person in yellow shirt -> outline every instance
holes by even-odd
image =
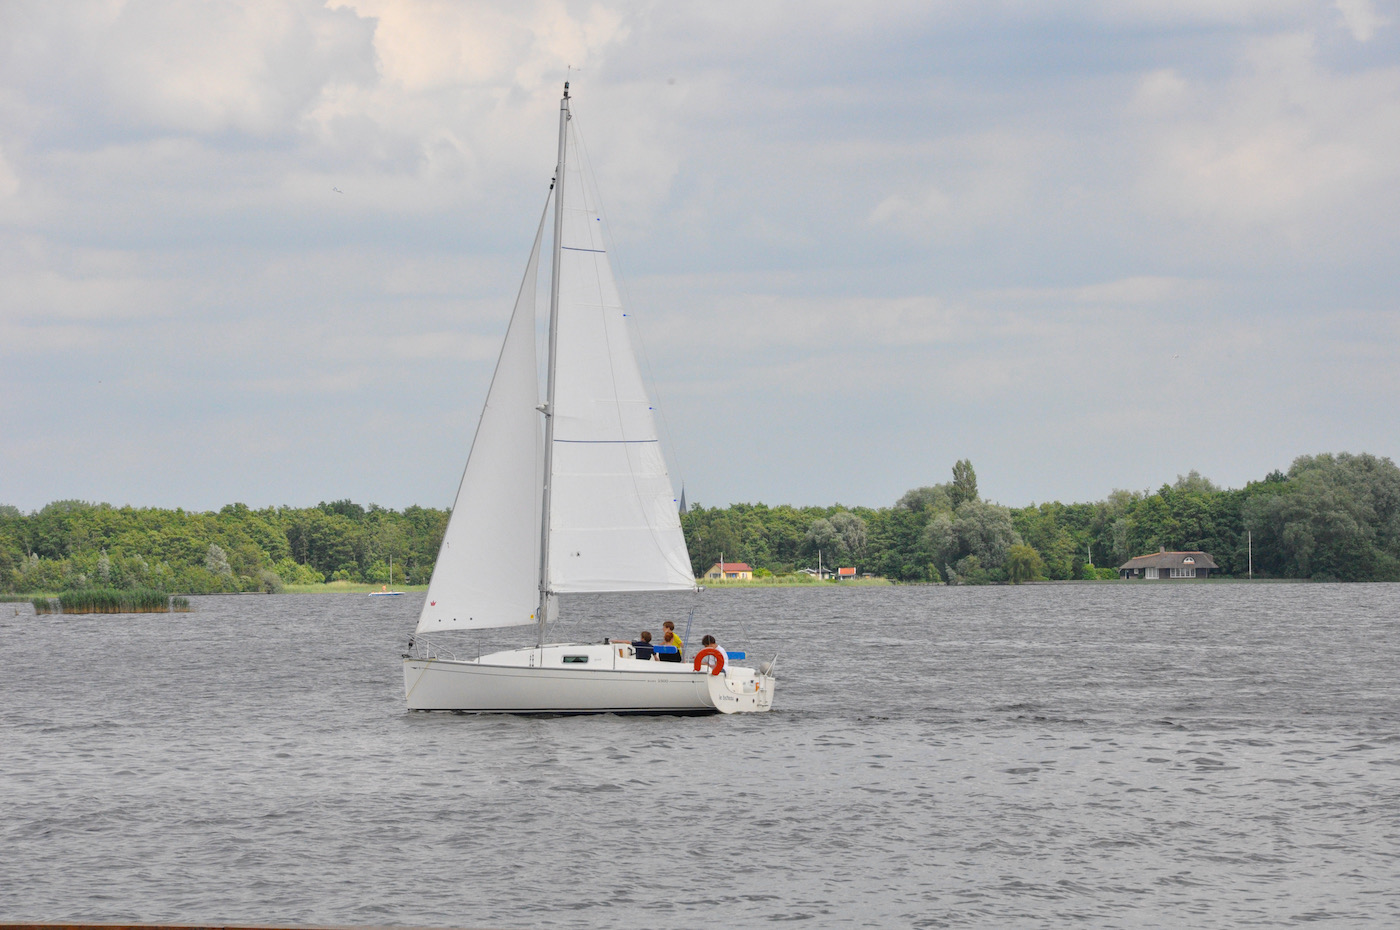
[[[673,621],[663,621],[663,632],[660,646],[672,646],[676,648],[676,653],[659,653],[658,657],[661,661],[678,662],[683,661],[684,645],[680,637],[675,633]]]

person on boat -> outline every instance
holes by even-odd
[[[661,645],[675,647],[676,651],[672,653],[659,653],[658,657],[660,661],[677,662],[683,661],[684,648],[682,639],[674,632],[674,623],[670,620],[663,622],[663,632]]]
[[[608,641],[613,644],[628,643],[634,647],[636,660],[651,660],[654,656],[654,648],[650,631],[643,630],[640,634],[640,639],[630,641],[613,639]]]
[[[727,652],[723,648],[719,646],[714,636],[707,634],[702,638],[701,645],[701,649],[713,649],[717,650],[723,655],[727,656]],[[710,657],[704,657],[707,661],[703,664],[712,665],[713,661],[708,661]]]

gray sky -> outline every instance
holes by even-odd
[[[1120,0],[1061,2],[776,3],[358,2],[6,1],[0,4],[0,501],[29,510],[63,497],[193,509],[351,499],[394,507],[451,504],[553,165],[559,88],[572,64],[576,109],[615,241],[614,257],[672,439],[672,465],[690,501],[889,505],[910,487],[948,480],[955,459],[973,460],[983,495],[1007,504],[1100,499],[1115,487],[1153,488],[1191,469],[1232,487],[1318,451],[1400,452],[1400,8],[1377,0]]]

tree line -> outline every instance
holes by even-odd
[[[238,502],[213,512],[124,507],[60,500],[26,516],[11,506],[0,506],[0,589],[14,594],[92,586],[124,588],[144,587],[181,593],[222,593],[281,590],[286,584],[311,584],[337,580],[389,583],[389,562],[392,555],[394,584],[425,584],[430,577],[448,517],[447,511],[413,506],[400,512],[343,500],[305,508],[251,508]]]
[[[1052,502],[1011,509],[980,498],[972,462],[963,459],[953,467],[952,481],[911,489],[889,508],[797,507],[738,504],[722,508],[692,507],[682,520],[697,575],[720,558],[747,562],[763,575],[816,567],[820,559],[903,582],[979,583],[1114,578],[1118,566],[1135,556],[1166,549],[1210,552],[1224,576],[1247,576],[1252,542],[1254,577],[1352,581],[1400,581],[1400,470],[1389,458],[1345,453],[1299,457],[1286,472],[1276,471],[1239,489],[1222,489],[1194,471],[1154,491],[1114,491],[1100,502],[1067,504]]]
[[[1116,567],[1133,556],[1166,549],[1210,552],[1223,575],[1241,577],[1248,573],[1251,537],[1255,577],[1353,581],[1400,581],[1400,470],[1389,458],[1345,453],[1306,456],[1240,489],[1222,489],[1194,471],[1154,491],[1113,491],[1101,502],[1068,504],[1056,502],[1009,508],[981,499],[971,461],[956,462],[950,481],[911,489],[890,507],[692,506],[681,518],[696,577],[719,559],[748,562],[760,576],[838,564],[897,581],[966,584],[1116,577]],[[240,503],[203,513],[60,500],[29,514],[0,505],[0,591],[22,593],[96,586],[202,593],[279,590],[285,585],[344,580],[387,584],[392,555],[394,584],[425,584],[430,577],[449,512],[414,506],[400,512],[343,500],[305,508],[252,508]]]

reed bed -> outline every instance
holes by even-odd
[[[148,589],[132,589],[124,590],[101,588],[90,588],[63,592],[58,597],[61,612],[65,614],[104,613],[136,613],[167,612],[171,611],[171,598],[167,593]],[[188,600],[182,598],[185,602],[184,610],[188,610]]]
[[[41,614],[48,614],[56,612],[55,602],[45,597],[34,597],[31,601],[36,615]]]
[[[33,595],[27,594],[0,594],[0,603],[16,603],[31,602],[33,599]]]

